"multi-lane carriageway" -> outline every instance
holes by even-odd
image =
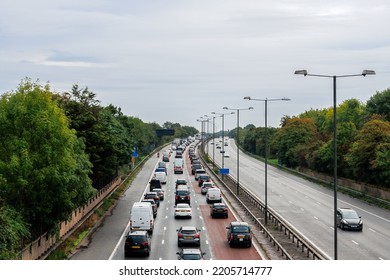
[[[187,149],[184,154],[185,164],[184,174],[173,174],[173,153],[168,164],[168,177],[167,184],[163,186],[165,193],[165,198],[160,205],[155,222],[155,227],[152,239],[151,253],[149,257],[135,257],[131,259],[170,260],[178,259],[176,254],[179,250],[177,243],[177,230],[180,226],[193,225],[201,229],[201,250],[206,253],[205,259],[224,260],[256,260],[263,259],[255,239],[251,248],[232,248],[227,244],[226,227],[230,221],[239,220],[234,211],[229,208],[229,218],[211,218],[209,213],[210,209],[206,201],[205,196],[201,194],[197,182],[191,174],[191,165]],[[89,239],[89,242],[85,242],[83,247],[74,254],[71,259],[76,260],[124,260],[124,238],[129,228],[130,211],[134,202],[141,200],[143,194],[148,188],[148,184],[157,164],[162,158],[152,157],[145,164],[126,192],[119,200],[116,206]],[[192,219],[174,219],[174,200],[175,182],[177,178],[185,178],[191,187],[191,195]]]

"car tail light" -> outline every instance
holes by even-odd
[[[181,234],[180,232],[178,235],[179,238],[182,238],[183,236],[182,232]]]
[[[223,209],[225,213],[226,212],[229,210],[226,208]]]
[[[198,234],[197,232],[195,235],[195,238],[199,238],[200,236],[199,232]]]
[[[152,228],[153,224],[153,220],[150,220],[150,225]]]
[[[234,240],[233,239],[233,234],[230,234],[230,241]]]
[[[141,242],[141,245],[144,246],[149,246],[149,242],[145,241],[146,242]]]

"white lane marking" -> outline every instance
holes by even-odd
[[[351,240],[354,244],[359,245],[359,243],[353,240]]]
[[[164,227],[164,231],[166,231],[166,229],[168,228]]]
[[[122,240],[123,240],[128,228],[129,228],[130,224],[130,221],[129,221],[124,230],[114,249],[110,256],[108,260],[111,260],[113,257],[116,251],[117,251],[120,244]]]
[[[199,216],[202,221],[203,219],[203,217],[201,216]]]
[[[317,201],[315,202],[320,205],[321,205],[321,203]]]
[[[318,217],[314,216],[313,215],[314,219],[319,220]]]
[[[162,240],[162,244],[166,243],[164,242],[166,241]]]
[[[377,232],[373,229],[371,228],[370,228],[369,229],[369,230],[375,233]]]
[[[304,208],[300,208],[301,211],[305,211]]]
[[[208,246],[209,243],[207,239],[205,242]]]
[[[165,216],[165,219],[169,218],[167,217],[169,216]]]
[[[293,202],[289,200],[288,202],[291,204],[293,204]]]

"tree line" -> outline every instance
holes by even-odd
[[[386,188],[390,188],[390,88],[380,92],[376,92],[365,104],[354,98],[345,101],[337,106],[336,130],[337,134],[337,167],[338,175],[358,181],[377,185]],[[279,164],[293,168],[306,168],[331,175],[333,174],[334,159],[333,140],[333,107],[323,109],[311,109],[296,116],[283,116],[281,120],[281,127],[277,128],[268,127],[267,131],[269,147],[268,155],[277,160]],[[265,128],[249,125],[244,128],[240,128],[240,147],[249,152],[264,157],[265,153]],[[228,134],[232,137],[236,137],[236,128]]]
[[[120,174],[120,170],[128,170],[132,153],[136,148],[140,156],[145,156],[159,146],[179,137],[186,137],[198,133],[195,128],[166,121],[162,126],[156,123],[146,123],[137,117],[127,116],[122,113],[121,108],[112,105],[102,106],[94,93],[88,89],[74,85],[69,92],[58,93],[51,90],[49,84],[41,85],[38,81],[34,82],[27,78],[20,82],[16,90],[1,95],[0,104],[0,259],[17,259],[17,252],[27,243],[47,231],[55,232],[59,223],[67,218],[72,211],[85,203],[102,187]],[[159,137],[156,134],[156,129],[175,129],[175,135]]]

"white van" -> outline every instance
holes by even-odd
[[[131,231],[142,230],[148,231],[150,235],[151,234],[153,233],[154,225],[154,221],[152,205],[150,203],[146,202],[135,202],[132,207],[130,215],[130,229]]]
[[[161,184],[166,184],[167,182],[167,173],[165,168],[157,168],[155,171],[153,179],[155,179],[160,180]]]
[[[183,172],[184,165],[183,160],[182,158],[175,158],[174,163],[174,174],[181,173],[179,174],[183,174],[184,170]]]
[[[207,203],[221,203],[222,201],[221,190],[218,188],[209,188],[207,191],[206,195],[206,199]]]

